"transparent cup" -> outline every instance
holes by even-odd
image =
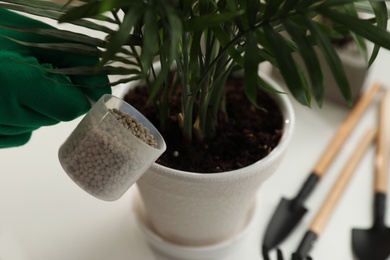
[[[68,138],[61,146],[58,154],[59,160],[64,170],[73,181],[85,191],[97,198],[108,201],[113,201],[119,199],[141,176],[158,158],[166,150],[166,145],[164,139],[155,127],[140,113],[130,105],[121,99],[109,94],[104,94],[92,107]],[[122,124],[117,118],[118,114],[122,115],[129,115],[141,124],[142,133],[134,133],[127,129],[129,123],[124,123],[123,120],[129,120],[128,116],[121,118]],[[153,143],[157,147],[152,147]]]

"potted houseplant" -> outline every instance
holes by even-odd
[[[178,161],[184,161],[183,152],[169,149],[179,143],[188,148],[197,147],[196,154],[202,150],[209,151],[221,130],[220,124],[233,119],[226,112],[231,104],[227,104],[227,92],[226,83],[236,71],[242,71],[244,84],[241,91],[250,105],[238,117],[248,114],[261,114],[265,105],[259,102],[259,97],[265,97],[269,93],[280,107],[279,129],[273,130],[277,137],[274,147],[256,146],[268,152],[259,161],[244,165],[239,161],[234,168],[208,170],[204,173],[164,166],[164,162],[160,160],[137,182],[151,226],[157,233],[175,243],[194,245],[205,245],[225,240],[239,231],[252,209],[256,191],[262,182],[274,172],[287,146],[291,134],[293,122],[285,122],[294,119],[288,99],[271,79],[258,72],[259,64],[266,61],[278,68],[292,96],[305,105],[311,105],[312,96],[320,106],[324,96],[324,75],[313,46],[318,46],[326,60],[344,98],[352,105],[350,87],[338,55],[330,41],[333,35],[353,35],[360,48],[365,50],[364,39],[376,44],[369,61],[374,61],[380,47],[390,48],[390,34],[386,31],[387,11],[384,1],[321,1],[299,0],[292,1],[200,0],[147,0],[123,1],[117,0],[79,1],[76,7],[56,5],[50,2],[37,0],[21,1],[9,0],[5,6],[10,9],[48,17],[63,22],[71,23],[107,34],[106,39],[98,39],[73,32],[67,32],[56,29],[36,30],[30,28],[28,32],[49,35],[60,38],[61,42],[46,47],[72,52],[98,56],[101,62],[94,67],[62,68],[47,71],[51,73],[78,74],[104,73],[126,75],[118,81],[113,81],[111,85],[139,80],[146,82],[148,94],[145,101],[158,117],[156,123],[161,130],[170,129],[170,123],[175,122],[181,131],[174,139],[175,144],[167,142],[167,155]],[[319,14],[338,24],[338,27],[329,27],[314,20]],[[180,93],[179,107],[173,108],[172,97]],[[304,60],[300,66],[292,57],[294,52]],[[368,12],[371,16],[367,18],[360,18],[358,12]],[[308,70],[310,76],[306,79],[302,66]],[[155,59],[159,61],[158,74],[154,65]],[[194,156],[189,155],[190,161],[182,164],[189,165]],[[213,145],[224,151],[223,145]],[[291,37],[282,36],[285,30]],[[254,134],[248,133],[247,138],[251,138]],[[230,157],[227,161],[236,161]],[[33,45],[37,43],[20,43]]]

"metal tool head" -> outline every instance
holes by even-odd
[[[284,260],[284,257],[282,252],[278,247],[277,249],[277,260]],[[269,252],[267,251],[265,252],[263,247],[263,256],[264,260],[271,260],[269,254]]]
[[[267,228],[263,241],[263,250],[270,250],[280,243],[297,225],[307,211],[305,207],[300,204],[295,203],[295,201],[282,198]]]
[[[293,253],[292,256],[292,260],[313,260],[313,258],[309,256],[302,256],[296,253]]]
[[[292,260],[314,260],[309,256],[304,257],[296,253],[292,254]],[[283,255],[283,251],[282,253],[281,249],[277,248],[277,260],[285,260],[284,256]],[[264,258],[264,260],[270,260],[269,256],[267,254],[267,258]]]
[[[390,228],[383,227],[379,228],[375,226],[370,229],[352,229],[352,246],[355,253],[359,260],[384,260],[388,258],[390,254]]]

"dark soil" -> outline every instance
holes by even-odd
[[[170,119],[167,129],[164,131],[159,130],[165,139],[167,146],[167,150],[157,161],[157,163],[176,169],[194,172],[207,173],[212,173],[238,169],[251,164],[266,156],[278,143],[281,137],[283,125],[283,117],[277,105],[266,92],[259,93],[258,102],[267,112],[257,109],[248,102],[244,93],[242,80],[237,78],[230,78],[226,89],[227,101],[227,108],[228,120],[219,120],[218,134],[213,142],[205,144],[193,141],[191,146],[187,145],[181,136],[179,127],[174,116]],[[146,105],[147,95],[147,88],[143,87],[137,87],[125,96],[125,100],[137,109],[149,119],[157,128],[160,124],[156,114],[151,107]],[[170,101],[172,115],[177,115],[179,111],[172,111],[180,107],[180,97],[173,96]],[[226,115],[220,117],[226,119]]]

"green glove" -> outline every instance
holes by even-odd
[[[0,36],[0,148],[23,145],[30,139],[32,132],[42,126],[53,125],[61,121],[70,121],[87,112],[90,108],[90,104],[86,96],[96,101],[105,93],[110,93],[111,87],[88,88],[87,86],[105,85],[109,82],[107,76],[70,76],[47,73],[41,68],[62,68],[80,66],[91,66],[96,64],[98,58],[72,55],[58,51],[50,51],[32,47],[27,47]],[[0,8],[0,23],[12,26],[36,28],[51,28],[46,24]],[[55,40],[48,37],[14,31],[0,28],[0,34],[27,42],[55,42]],[[86,87],[78,87],[81,85]]]

